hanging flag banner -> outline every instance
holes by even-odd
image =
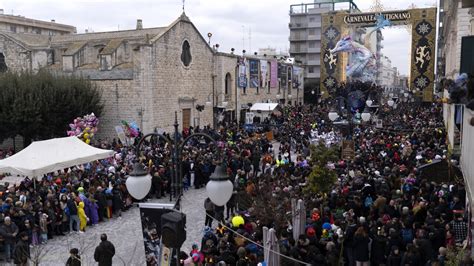
[[[239,67],[239,71],[238,84],[240,88],[246,88],[247,86],[246,66],[246,61],[244,58],[240,57],[239,56],[238,63]]]
[[[259,77],[258,72],[259,68],[258,65],[259,61],[257,60],[250,59],[249,62],[249,70],[250,82],[250,86],[248,87],[255,88],[259,87]]]
[[[293,88],[303,89],[302,88],[304,82],[303,69],[303,68],[295,66],[293,66]]]
[[[260,76],[261,83],[261,87],[267,87],[267,83],[268,81],[267,77],[268,73],[268,68],[267,64],[268,64],[267,60],[260,60],[260,72],[261,78]]]
[[[278,64],[276,60],[272,60],[271,62],[270,60],[270,87],[272,88],[276,88],[278,85]]]
[[[280,84],[282,88],[287,88],[287,66],[282,64],[278,64],[278,76],[280,80]]]
[[[144,240],[145,249],[146,265],[149,266],[159,265],[166,253],[162,253],[165,247],[161,245],[161,216],[169,212],[173,211],[174,204],[146,203],[140,203],[139,205],[142,228]],[[169,250],[164,250],[168,252],[168,256],[170,254]]]

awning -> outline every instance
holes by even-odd
[[[250,111],[264,111],[271,112],[279,105],[276,103],[254,103],[250,109]]]
[[[16,154],[0,161],[0,173],[9,173],[13,175],[21,175],[31,177],[40,177],[48,173],[93,161],[111,157],[115,152],[112,150],[108,150],[96,148],[85,143],[74,136],[69,137],[58,138],[34,142],[24,149]]]

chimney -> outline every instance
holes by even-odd
[[[51,19],[51,22],[54,23],[55,23],[55,19]]]
[[[4,13],[4,9],[0,9],[0,14],[3,15]]]
[[[143,27],[142,19],[137,19],[136,30],[140,30],[144,28]]]
[[[88,33],[88,29],[85,29],[85,33]]]

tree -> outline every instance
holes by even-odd
[[[308,183],[305,189],[305,193],[310,194],[325,193],[329,193],[337,179],[337,175],[335,171],[327,167],[328,162],[335,162],[339,159],[338,150],[334,147],[326,147],[322,142],[317,145],[311,145],[310,149],[311,153],[311,158],[312,170],[308,178]]]
[[[99,117],[103,108],[101,101],[101,94],[95,85],[89,81],[79,77],[71,76],[54,75],[45,71],[41,71],[37,74],[27,73],[14,73],[8,72],[0,75],[0,126],[0,141],[19,135],[23,137],[26,145],[33,140],[49,139],[49,138],[65,136],[69,124],[75,118],[93,112]]]

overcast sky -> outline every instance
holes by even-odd
[[[213,34],[211,40],[212,44],[219,43],[221,51],[229,51],[233,46],[239,53],[243,49],[253,52],[259,48],[272,47],[278,50],[287,51],[289,47],[288,39],[289,35],[289,5],[303,2],[308,3],[313,1],[283,0],[185,0],[185,11],[188,16],[205,37],[209,31]],[[55,19],[57,23],[71,24],[77,27],[78,33],[82,33],[87,29],[91,31],[103,31],[131,29],[135,28],[136,19],[143,19],[143,27],[154,27],[167,26],[182,13],[182,0],[0,0],[0,6],[6,14],[20,15],[31,18],[43,20]],[[394,66],[398,67],[403,75],[408,72],[408,51],[411,39],[406,29],[388,29],[383,32],[385,37],[383,53],[391,59]],[[401,9],[406,8],[415,1],[418,7],[428,7],[436,4],[436,0],[381,0],[384,6],[393,9]],[[373,0],[354,0],[361,10],[368,11],[372,4]]]

